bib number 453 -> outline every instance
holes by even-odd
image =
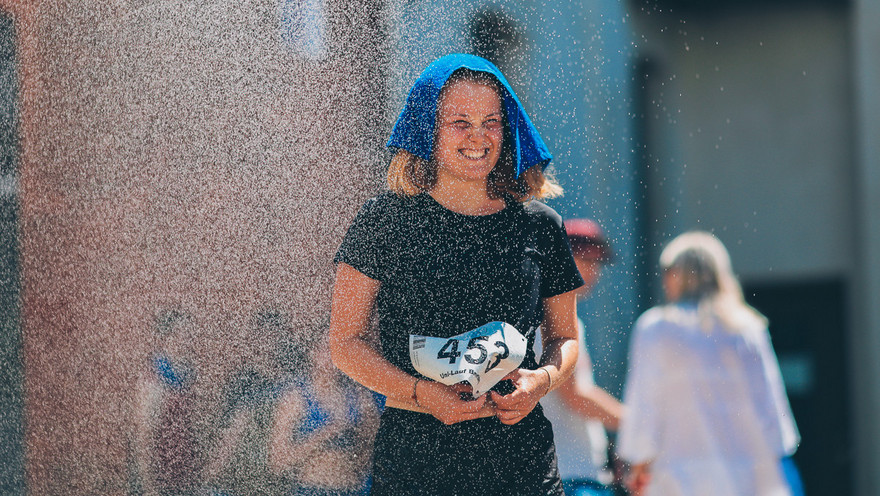
[[[484,344],[488,344],[488,337],[484,336],[478,336],[469,340],[466,351],[464,353],[464,359],[469,363],[473,365],[479,365],[485,362],[489,356],[489,352]],[[459,349],[459,340],[453,338],[448,340],[440,350],[437,355],[438,360],[448,359],[451,365],[463,354]],[[503,341],[495,341],[493,344],[498,351],[493,358],[487,365],[483,373],[488,372],[497,366],[501,361],[509,356],[509,349]]]

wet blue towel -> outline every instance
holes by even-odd
[[[428,66],[415,82],[409,93],[404,107],[396,122],[387,146],[406,150],[426,160],[430,160],[433,146],[435,124],[439,93],[446,81],[457,69],[466,68],[476,71],[492,74],[502,85],[502,100],[509,126],[505,137],[511,141],[514,157],[514,164],[517,177],[532,166],[540,164],[543,169],[550,162],[552,156],[522,106],[506,79],[497,67],[487,60],[477,56],[465,54],[451,54],[438,59]]]

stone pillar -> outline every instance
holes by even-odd
[[[200,439],[210,439],[220,400],[220,384],[236,367],[268,361],[271,343],[253,332],[254,315],[269,308],[288,314],[293,330],[310,329],[329,312],[333,252],[360,203],[374,192],[381,172],[384,108],[382,3],[378,0],[320,2],[323,26],[304,35],[283,26],[281,2],[270,0],[82,0],[21,2],[18,20],[22,80],[21,241],[28,491],[38,494],[112,494],[125,492],[130,478],[135,382],[162,338],[154,332],[156,316],[173,309],[192,317],[188,338],[175,346],[186,351],[197,371],[196,391]]]

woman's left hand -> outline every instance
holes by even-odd
[[[550,375],[543,370],[533,370],[518,368],[505,376],[502,380],[511,380],[516,389],[508,395],[502,395],[494,391],[490,391],[490,399],[495,403],[496,416],[503,424],[510,425],[516,424],[528,415],[534,408],[542,397],[550,390]]]

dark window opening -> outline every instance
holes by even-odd
[[[800,470],[806,494],[852,494],[852,460],[849,424],[850,414],[847,369],[847,339],[849,327],[846,317],[847,301],[846,284],[838,279],[743,284],[747,301],[768,317],[772,342],[778,358],[794,416],[802,437],[802,442],[794,458]]]

